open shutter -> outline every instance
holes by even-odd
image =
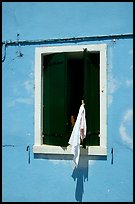
[[[44,69],[43,90],[43,135],[44,133],[43,143],[46,144],[62,146],[66,146],[68,138],[67,137],[67,109],[66,105],[67,97],[67,63],[66,56],[62,53],[55,53],[44,57]]]
[[[84,53],[84,97],[86,113],[87,131],[86,141],[86,145],[91,145],[89,146],[96,145],[100,145],[99,141],[100,125],[100,96],[99,89],[100,85],[99,80],[99,53],[89,53],[85,48]]]

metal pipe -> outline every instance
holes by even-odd
[[[6,58],[6,45],[7,47],[6,43],[1,45],[3,46],[1,47],[5,47],[3,48],[4,50],[4,56],[2,58],[2,62],[4,62]]]
[[[20,41],[22,40],[13,41],[9,40],[11,41],[6,41],[2,42],[2,46],[4,44],[6,44],[6,46],[15,46],[22,45],[20,46],[33,45],[50,44],[67,43],[77,43],[87,41],[97,41],[104,40],[121,39],[129,39],[133,38],[133,34],[132,33],[128,33],[126,34],[117,34],[109,35],[93,36],[80,37],[66,38],[55,39],[37,40],[24,40]]]

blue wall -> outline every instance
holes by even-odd
[[[133,201],[133,130],[133,98],[132,94],[133,90],[133,39],[122,39],[115,42],[111,40],[96,42],[91,43],[107,43],[108,47],[107,52],[107,99],[108,103],[107,112],[107,128],[108,153],[107,160],[88,159],[87,157],[81,157],[81,164],[77,172],[73,172],[72,164],[72,160],[49,159],[35,159],[32,151],[32,147],[34,143],[34,58],[35,46],[9,46],[6,51],[5,60],[2,65],[2,168],[2,201],[5,202],[29,202],[33,201],[38,202],[43,201],[64,202],[85,201],[90,202],[95,201],[100,202],[113,201],[118,202],[122,201],[129,202]],[[19,40],[32,40],[73,37],[101,35],[124,34],[133,32],[133,4],[130,2],[71,2],[72,3],[64,2],[41,2],[2,2],[2,41],[17,40],[17,33],[20,33]],[[29,153],[27,149],[28,144],[30,147],[30,162],[29,159]],[[113,164],[111,149],[113,148]],[[20,51],[24,56],[19,57]],[[4,56],[4,47],[3,49],[3,58]]]

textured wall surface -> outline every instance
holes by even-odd
[[[57,157],[45,159],[35,158],[32,149],[34,142],[34,75],[35,45],[17,46],[8,46],[5,54],[3,46],[2,53],[3,57],[2,70],[2,202],[39,202],[43,201],[62,202],[77,202],[75,201],[90,202],[95,201],[100,202],[113,201],[118,202],[122,201],[129,202],[133,201],[133,122],[133,39],[121,39],[114,41],[110,40],[104,41],[88,42],[91,43],[107,43],[107,129],[107,160],[90,158],[81,156],[80,165],[76,171],[73,171],[72,164],[72,160],[66,159],[62,160]],[[121,34],[132,33],[133,21],[133,4],[129,2],[113,2],[109,3],[103,2],[75,2],[61,2],[50,2],[2,2],[2,41],[16,41],[18,36],[20,40],[32,40],[86,36]],[[112,156],[112,147],[113,149],[113,159]]]

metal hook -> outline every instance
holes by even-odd
[[[111,164],[113,164],[113,147],[111,150],[112,157],[111,160]]]
[[[29,153],[28,162],[30,165],[30,146],[28,144],[26,151],[28,151],[29,149]]]

